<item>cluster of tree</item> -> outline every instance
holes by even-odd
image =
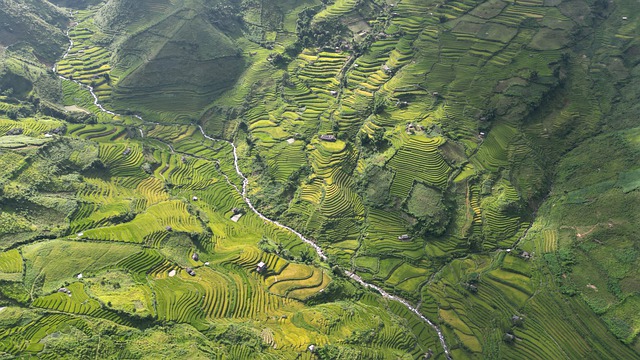
[[[324,48],[328,47],[333,48],[342,46],[345,42],[345,39],[351,34],[348,28],[337,19],[325,20],[314,22],[313,19],[318,12],[317,8],[308,8],[299,13],[296,27],[297,39],[295,43],[287,47],[286,54],[291,57],[296,56],[302,49],[315,47]]]
[[[228,30],[232,30],[238,27],[242,24],[242,19],[243,9],[241,0],[229,0],[227,1],[223,1],[212,4],[207,7],[205,15],[210,22],[220,29]]]
[[[421,183],[416,183],[407,199],[405,200],[404,205],[405,211],[414,218],[413,223],[413,231],[416,235],[421,236],[428,234],[437,235],[441,235],[445,233],[451,220],[451,214],[452,210],[443,193],[439,190],[425,185]]]
[[[556,282],[560,285],[560,289],[562,293],[572,296],[578,294],[575,284],[572,281],[572,279],[566,275],[572,273],[572,266],[576,263],[575,255],[572,249],[564,248],[555,252],[543,254],[543,257],[548,266],[550,272],[554,275]]]
[[[258,248],[267,253],[275,254],[287,260],[294,261],[298,261],[304,263],[311,264],[313,260],[313,256],[311,252],[306,248],[301,251],[298,256],[294,256],[281,242],[275,242],[270,239],[266,237],[262,237],[262,239],[258,243]]]
[[[368,206],[376,208],[384,208],[390,204],[389,188],[393,179],[393,173],[390,171],[382,167],[376,165],[367,167],[363,173],[356,180],[356,186],[363,199],[364,203]]]
[[[259,352],[265,349],[266,345],[258,333],[247,325],[239,324],[232,324],[222,327],[213,327],[205,333],[210,339],[228,346],[234,346],[243,345],[254,350]]]
[[[251,173],[258,176],[258,185],[263,191],[253,197],[254,205],[260,208],[262,212],[269,217],[277,218],[283,214],[288,208],[287,204],[293,199],[295,192],[301,181],[307,177],[311,172],[311,167],[307,164],[301,165],[298,169],[291,173],[285,182],[278,182],[266,165],[260,153],[256,151],[252,164]],[[281,199],[275,203],[274,199]]]

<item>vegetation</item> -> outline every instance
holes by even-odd
[[[638,209],[640,131],[636,122],[639,97],[637,4],[631,1],[446,1],[260,1],[53,1],[19,1],[0,3],[4,30],[0,30],[0,231],[0,348],[3,357],[82,358],[173,358],[177,357],[258,359],[437,358],[597,358],[630,359],[640,356]],[[385,292],[399,296],[438,327],[451,353],[446,354],[434,329],[403,303],[383,296]],[[322,248],[326,260],[296,234],[262,216],[288,226]],[[352,273],[381,290],[371,292],[347,275]]]

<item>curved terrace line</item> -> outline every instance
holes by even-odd
[[[197,125],[200,131],[205,138],[212,141],[221,142],[225,142],[232,146],[234,159],[234,165],[236,173],[241,177],[243,183],[241,191],[234,186],[250,209],[263,220],[291,232],[304,242],[314,248],[320,259],[326,261],[327,258],[322,248],[312,240],[308,239],[300,233],[293,229],[275,220],[268,218],[256,209],[247,195],[247,188],[249,184],[249,180],[242,172],[239,167],[238,162],[237,148],[233,142],[223,139],[214,138],[206,134],[201,125]],[[382,296],[387,299],[399,302],[425,322],[436,331],[444,351],[445,356],[448,360],[452,359],[443,334],[439,327],[419,312],[417,308],[413,306],[406,300],[395,295],[390,294],[378,286],[366,282],[358,275],[348,270],[344,270],[345,274],[365,288],[369,288],[375,290]],[[65,77],[58,73],[56,65],[51,69],[57,74],[60,79],[71,81],[87,89],[94,98],[94,105],[103,112],[113,116],[123,116],[103,107],[94,91],[93,87]],[[62,58],[66,58],[73,46],[73,42],[68,33],[73,27],[66,31],[66,35],[70,43]],[[140,120],[145,121],[142,117],[138,115],[133,115]],[[144,137],[142,129],[138,128],[142,137]],[[173,153],[173,148],[169,145],[172,151]]]

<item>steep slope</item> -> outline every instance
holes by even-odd
[[[244,59],[239,55],[241,51],[228,36],[213,25],[205,15],[199,14],[200,9],[182,9],[163,19],[156,24],[127,37],[118,47],[112,75],[120,80],[114,88],[112,101],[117,108],[129,106],[152,108],[156,111],[176,113],[178,120],[188,121],[214,98],[233,85],[244,69]]]
[[[0,29],[0,45],[14,49],[22,48],[27,52],[32,51],[34,55],[43,61],[52,64],[62,54],[66,40],[63,31],[66,27],[68,22],[68,17],[63,11],[45,0],[3,0],[0,4],[0,21],[3,25]]]
[[[104,111],[81,83],[94,86],[96,93],[111,82],[101,34],[85,10],[75,14],[80,24],[70,32],[74,44],[66,58],[57,63],[56,72],[72,80],[61,81],[61,97],[48,99],[52,106],[65,105],[66,111],[88,115],[75,118],[61,110],[57,119],[45,116],[37,105],[29,118],[18,112],[13,120],[0,115],[0,161],[5,169],[1,177],[0,208],[0,302],[4,318],[0,328],[0,354],[9,357],[57,357],[84,358],[97,355],[107,358],[179,357],[187,355],[198,358],[286,359],[323,357],[416,358],[427,353],[442,356],[435,331],[402,304],[361,290],[319,261],[297,236],[249,211],[238,190],[243,179],[234,166],[235,150],[230,142],[211,140],[194,125],[161,125]],[[52,78],[44,66],[34,62],[23,74],[29,85],[24,90],[17,79],[6,79],[13,92],[36,106],[45,86],[36,75]],[[207,47],[196,56],[214,56]],[[193,40],[217,48],[224,47],[198,39]],[[164,47],[157,56],[162,60]],[[101,334],[96,344],[94,334]]]
[[[638,216],[640,212],[639,173],[640,161],[639,129],[636,119],[640,89],[637,84],[640,73],[637,38],[629,35],[638,32],[638,23],[629,23],[622,19],[635,10],[633,2],[621,2],[615,7],[608,20],[596,30],[596,40],[584,49],[589,60],[594,86],[598,91],[603,110],[602,133],[585,141],[562,157],[557,167],[549,197],[540,210],[534,225],[535,232],[523,246],[541,255],[564,293],[581,298],[599,316],[618,339],[640,352],[640,323],[637,315],[638,303],[638,267],[640,263],[638,256]],[[600,50],[608,46],[616,56],[606,56]],[[613,38],[624,39],[628,41],[618,41]]]
[[[363,278],[419,303],[427,315],[440,318],[457,357],[576,358],[595,352],[601,357],[637,357],[627,345],[636,342],[635,320],[621,321],[633,307],[633,255],[615,275],[606,301],[596,306],[583,292],[594,291],[582,277],[580,288],[566,287],[570,265],[593,266],[589,257],[567,257],[575,243],[564,240],[544,251],[531,247],[532,240],[554,242],[558,237],[553,226],[537,233],[536,211],[557,179],[555,174],[602,161],[595,158],[580,160],[565,154],[608,128],[602,124],[632,104],[636,92],[621,87],[638,62],[632,35],[637,27],[631,1],[611,6],[602,2],[521,3],[458,1],[443,5],[427,1],[401,1],[375,16],[377,28],[358,28],[352,52],[337,38],[330,48],[323,43],[322,20],[358,17],[361,5],[337,2],[314,15],[307,29],[299,29],[300,41],[308,47],[253,94],[249,111],[227,123],[230,130],[238,126],[237,144],[246,161],[244,169],[253,174],[251,195],[260,209],[316,239],[327,251],[331,263],[349,267]],[[634,184],[635,148],[624,146],[604,153],[631,161],[602,173],[615,178],[621,169],[630,194],[610,201],[626,200],[627,218],[637,212]],[[581,320],[563,317],[565,338],[559,339],[555,329],[562,313],[589,314]],[[633,223],[623,220],[619,230],[633,238]],[[619,96],[629,98],[626,106],[612,107]],[[525,325],[510,320],[513,315],[525,317]],[[592,309],[581,299],[565,297],[582,294]],[[585,154],[598,148],[584,144]],[[615,260],[610,256],[599,259],[602,264]],[[605,220],[581,219],[593,225]],[[575,208],[575,215],[589,208],[585,206]],[[601,279],[614,276],[600,270]],[[618,282],[625,284],[625,291],[618,290]],[[352,22],[339,20],[334,27]]]
[[[444,4],[431,0],[306,2],[302,1],[223,2],[110,0],[106,5],[74,13],[75,27],[69,32],[75,46],[56,68],[61,75],[92,87],[92,93],[70,81],[62,82],[63,97],[47,100],[86,115],[45,118],[37,99],[56,85],[35,62],[28,71],[17,69],[31,60],[14,56],[0,87],[13,95],[2,98],[1,111],[9,100],[29,109],[29,114],[12,111],[13,120],[0,117],[0,159],[7,169],[1,179],[0,240],[0,301],[10,306],[10,318],[0,330],[0,351],[17,356],[62,354],[77,357],[109,351],[121,357],[173,357],[178,352],[210,358],[446,358],[436,332],[402,304],[362,290],[345,272],[405,299],[441,329],[454,359],[632,359],[640,357],[638,298],[639,131],[637,121],[639,90],[638,11],[636,1],[449,1]],[[253,202],[262,213],[303,233],[328,254],[325,262],[298,237],[250,210]],[[100,349],[92,344],[91,335],[110,326],[113,337],[101,335]],[[65,342],[79,337],[77,350]],[[214,141],[206,133],[233,141]],[[123,114],[104,112],[103,105]]]
[[[81,23],[71,32],[74,44],[69,60],[61,64],[61,69],[86,84],[98,88],[97,94],[102,101],[123,112],[134,111],[150,119],[165,122],[191,122],[200,118],[214,100],[234,86],[249,64],[260,60],[255,55],[273,48],[275,44],[284,46],[292,42],[298,12],[316,1],[288,2],[265,1],[259,4],[237,1],[200,2],[191,0],[183,1],[151,1],[111,0],[90,10],[76,13],[75,20]],[[90,53],[101,57],[86,57]]]

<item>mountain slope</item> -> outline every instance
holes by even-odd
[[[243,58],[239,55],[241,51],[230,38],[210,23],[204,15],[197,14],[198,10],[182,9],[150,27],[126,38],[118,47],[113,75],[119,79],[114,89],[113,103],[117,107],[123,107],[127,104],[132,104],[154,106],[155,111],[169,111],[186,114],[196,114],[210,102],[214,97],[232,86],[245,67]]]
[[[61,9],[54,6],[45,0],[3,0],[0,4],[0,20],[2,24],[0,31],[0,45],[13,48],[23,47],[27,51],[33,51],[34,55],[43,61],[52,64],[62,54],[66,40],[63,31],[66,27],[69,18]]]
[[[639,132],[637,123],[640,65],[638,8],[635,1],[447,1],[416,0],[386,1],[150,1],[113,0],[74,13],[73,47],[56,68],[60,75],[92,87],[93,95],[75,82],[60,81],[29,57],[10,50],[0,110],[16,119],[0,118],[0,159],[7,169],[2,178],[0,221],[0,299],[12,316],[0,328],[0,351],[17,356],[63,354],[76,358],[108,351],[120,357],[175,357],[178,352],[209,358],[414,358],[448,358],[436,332],[404,305],[362,288],[354,277],[401,297],[440,329],[453,359],[632,359],[640,357],[638,294]],[[323,249],[326,261],[291,232],[265,219],[264,215],[297,230]],[[100,349],[90,338],[100,331]]]

